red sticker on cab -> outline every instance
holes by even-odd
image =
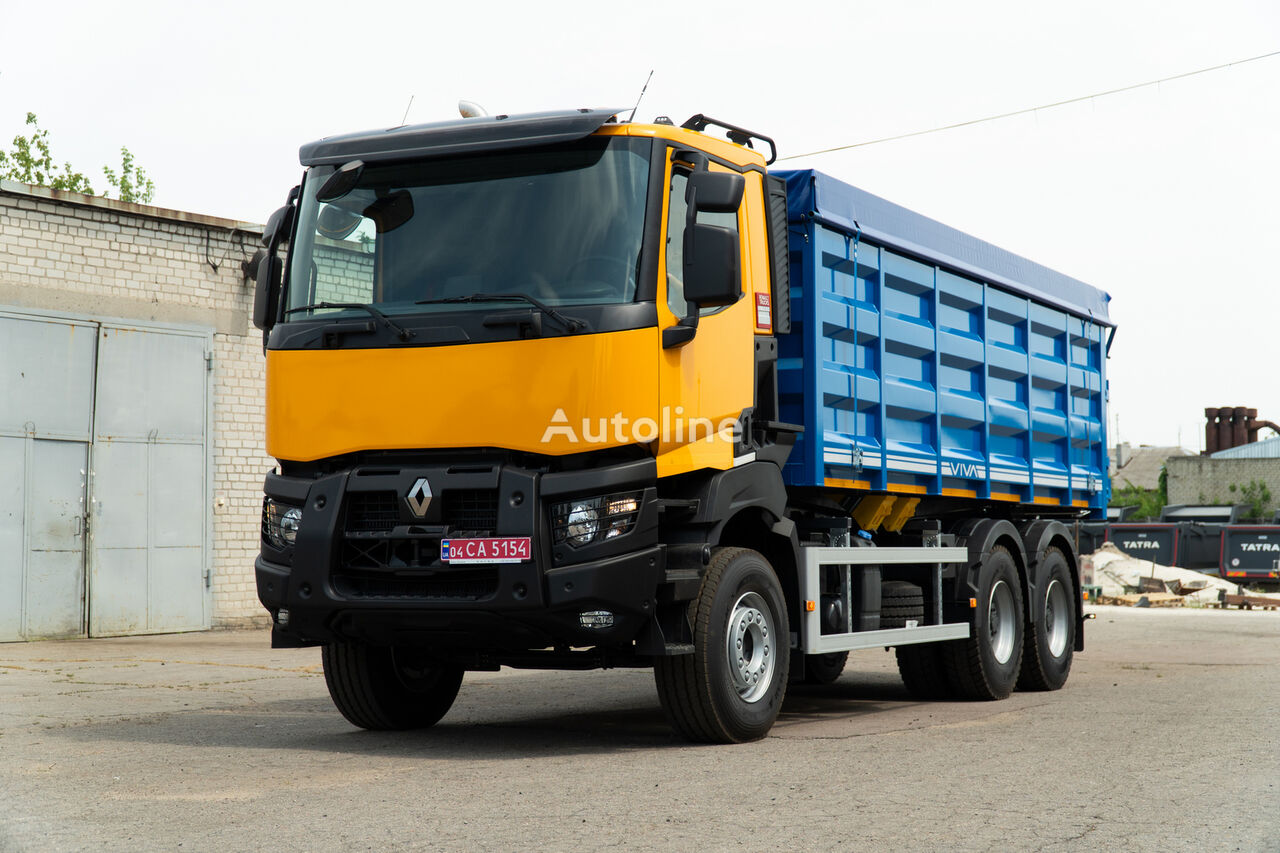
[[[763,329],[768,331],[772,331],[771,310],[771,302],[769,293],[756,293],[755,296],[757,318],[756,323],[757,328]]]

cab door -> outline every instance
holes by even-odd
[[[734,466],[734,438],[732,426],[754,402],[754,349],[755,315],[752,294],[753,265],[745,212],[750,195],[761,193],[759,174],[748,174],[747,187],[737,213],[698,213],[698,220],[733,229],[738,233],[744,295],[731,305],[700,310],[694,337],[682,344],[662,349],[659,378],[661,420],[658,441],[658,476],[663,477],[703,468],[726,469]],[[658,299],[659,326],[666,330],[699,309],[685,302],[682,277],[684,236],[688,208],[686,194],[691,167],[677,160],[679,152],[673,150],[666,164],[667,191],[664,206],[664,237]],[[711,163],[712,171],[727,171],[723,166]]]

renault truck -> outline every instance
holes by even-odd
[[[301,146],[302,180],[268,222],[256,268],[255,324],[264,331],[267,451],[279,464],[266,478],[256,584],[277,647],[321,647],[325,679],[335,707],[355,726],[378,730],[431,727],[447,713],[468,670],[652,667],[661,708],[681,737],[725,744],[763,738],[779,714],[789,682],[833,682],[853,650],[892,648],[907,692],[920,699],[1000,700],[1014,691],[1062,688],[1083,638],[1080,574],[1070,523],[1103,516],[1108,502],[1105,357],[1112,330],[1107,293],[816,171],[770,169],[778,150],[770,137],[700,114],[683,123],[622,121],[618,109],[585,109],[461,119],[334,136]]]

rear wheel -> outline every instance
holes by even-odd
[[[761,554],[741,547],[716,549],[705,571],[698,596],[690,605],[689,614],[694,633],[694,654],[656,658],[655,681],[662,706],[673,727],[685,737],[693,741],[725,743],[754,740],[766,735],[780,711],[786,688],[790,656],[788,620],[783,593],[771,566]]]
[[[1011,554],[1002,546],[995,546],[980,566],[975,608],[972,615],[971,635],[968,639],[939,645],[939,649],[946,666],[950,686],[960,697],[975,700],[1004,699],[1011,693],[1019,674],[1023,650],[1024,614],[1019,573]]]
[[[399,730],[430,727],[440,720],[451,706],[459,690],[463,675],[461,668],[436,662],[419,650],[346,643],[329,643],[322,648],[322,661],[327,686],[334,704],[347,720],[359,727],[372,730]]]
[[[1052,548],[1045,551],[1042,589],[1038,589],[1032,604],[1032,616],[1036,622],[1026,628],[1021,672],[1017,682],[1018,689],[1026,690],[1056,690],[1064,685],[1070,672],[1075,644],[1076,614],[1074,603],[1074,587],[1066,556],[1058,549]]]

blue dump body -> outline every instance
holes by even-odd
[[[1091,517],[1104,518],[1110,490],[1107,474],[1105,353],[1110,329],[1108,294],[815,171],[781,172],[786,177],[790,228],[792,334],[780,335],[779,371],[781,419],[805,426],[783,474],[788,484],[1087,508]]]

